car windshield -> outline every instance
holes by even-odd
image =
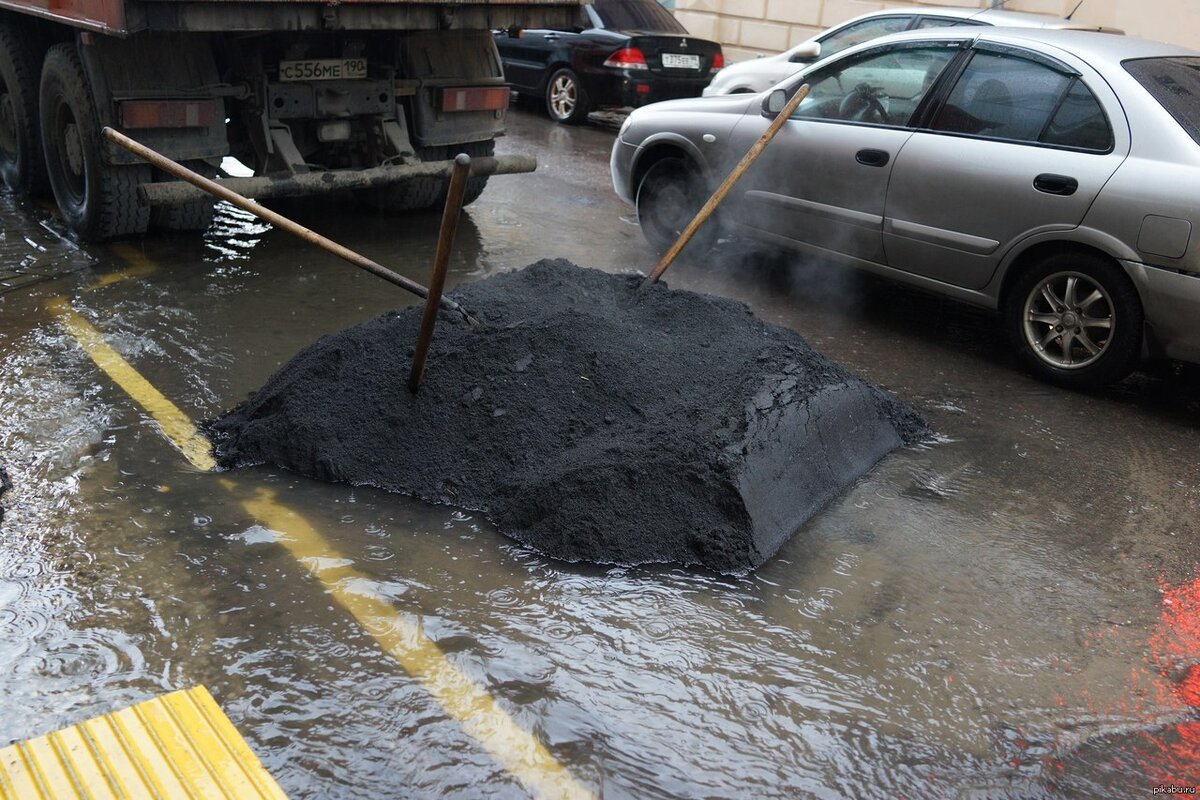
[[[1196,142],[1200,144],[1200,57],[1172,57],[1131,60],[1122,63],[1125,68],[1175,119]]]
[[[652,0],[597,0],[592,7],[605,29],[680,34],[687,35],[687,30],[664,8]]]

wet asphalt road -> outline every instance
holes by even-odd
[[[472,515],[360,488],[322,485],[266,468],[231,476],[246,490],[268,490],[306,519],[363,575],[359,589],[387,602],[419,628],[585,786],[604,797],[1147,797],[1154,787],[1200,782],[1200,383],[1195,369],[1156,368],[1095,396],[1068,393],[1033,381],[1021,371],[990,314],[837,268],[754,255],[733,243],[668,273],[671,286],[735,297],[919,408],[938,434],[935,443],[894,454],[812,521],[756,575],[734,580],[669,568],[626,569],[564,565],[509,543]],[[126,360],[192,419],[210,418],[247,396],[280,364],[313,339],[411,301],[403,294],[229,208],[208,233],[81,249],[63,237],[47,212],[3,198],[0,280],[22,285],[0,296],[0,460],[14,480],[0,537],[0,746],[175,688],[205,683],[291,797],[523,797],[529,793],[350,618],[278,543],[283,535],[166,444],[145,412],[98,370],[44,306],[62,295]],[[536,152],[539,173],[496,179],[463,217],[451,285],[554,256],[607,270],[648,269],[653,262],[632,216],[608,187],[609,129],[556,127],[538,115],[515,109],[499,152]],[[329,207],[304,213],[302,222],[421,282],[432,261],[436,216],[400,219]]]

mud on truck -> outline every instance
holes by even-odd
[[[222,158],[231,155],[254,170],[255,177],[230,179],[230,188],[258,197],[347,191],[380,210],[405,212],[437,206],[446,192],[450,160],[460,151],[476,157],[493,155],[495,137],[502,133],[509,95],[490,30],[511,27],[569,25],[585,0],[460,0],[438,3],[407,0],[338,0],[334,2],[287,2],[277,0],[0,0],[0,174],[11,191],[28,196],[51,192],[68,226],[86,241],[141,234],[150,229],[191,230],[209,226],[214,202],[199,190],[159,172],[100,135],[108,125],[200,173],[216,177]],[[531,170],[529,158],[483,159],[492,174]],[[484,189],[486,174],[471,178],[466,200],[474,200]]]

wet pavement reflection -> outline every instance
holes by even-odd
[[[990,314],[822,264],[793,264],[731,242],[668,273],[670,285],[735,297],[921,409],[938,437],[890,457],[809,523],[757,574],[736,579],[666,567],[617,568],[556,563],[508,541],[477,516],[364,488],[325,485],[265,467],[231,475],[243,486],[269,489],[331,541],[362,577],[352,590],[385,599],[412,621],[581,781],[602,797],[1052,797],[1149,796],[1153,787],[1200,782],[1200,462],[1200,380],[1195,369],[1156,368],[1099,395],[1070,394],[1023,375]],[[60,294],[128,361],[193,420],[209,418],[240,401],[313,339],[413,301],[400,291],[227,207],[208,232],[83,249],[60,237],[46,212],[0,197],[4,268],[35,258],[48,279],[0,295],[0,460],[12,479],[0,540],[0,746],[180,687],[205,684],[292,798],[524,797],[526,792],[278,544],[279,537],[164,440],[149,417],[93,365],[43,307]],[[498,152],[536,152],[542,164],[535,175],[496,178],[462,219],[449,285],[554,256],[607,270],[647,269],[654,261],[629,210],[610,191],[607,162],[612,131],[559,126],[517,109]],[[432,263],[436,214],[401,219],[328,205],[302,212],[299,220],[422,283]]]

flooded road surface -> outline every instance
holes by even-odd
[[[325,485],[267,468],[217,475],[194,468],[161,434],[147,412],[102,373],[45,305],[58,295],[190,420],[208,419],[245,398],[283,362],[316,338],[412,301],[403,293],[226,207],[209,233],[82,249],[56,237],[46,212],[0,198],[5,269],[27,257],[47,278],[0,295],[0,460],[12,478],[0,540],[0,746],[177,688],[205,684],[292,798],[526,797],[539,791],[460,723],[454,704],[413,678],[343,606],[348,594],[383,603],[479,687],[585,789],[604,798],[777,797],[1143,797],[1159,786],[1193,786],[1200,778],[1200,429],[1200,384],[1193,370],[1143,375],[1097,396],[1072,394],[1034,382],[1019,370],[991,315],[829,267],[785,265],[726,246],[703,264],[680,264],[668,275],[671,285],[741,298],[766,320],[795,328],[820,349],[917,406],[939,434],[935,442],[891,456],[804,528],[756,575],[733,579],[671,568],[613,568],[556,563],[511,543],[473,515],[363,488]],[[467,281],[554,255],[607,270],[647,269],[655,260],[607,182],[608,131],[560,127],[517,110],[500,152],[537,152],[542,164],[536,175],[497,178],[464,216],[450,282]],[[412,278],[427,280],[437,216],[396,219],[328,208],[301,221]],[[338,564],[297,561],[288,545],[305,525],[337,549]],[[264,496],[287,514],[261,514]]]

